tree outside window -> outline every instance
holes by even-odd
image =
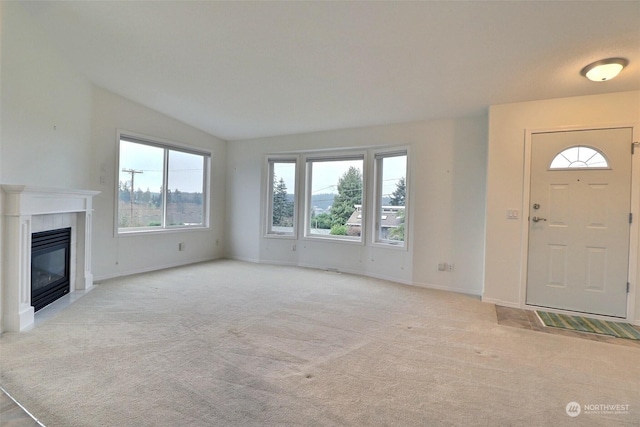
[[[286,160],[269,160],[269,166],[270,186],[269,191],[270,209],[268,229],[268,234],[283,235],[294,235],[295,227],[295,189],[296,159]]]
[[[362,237],[361,221],[362,217],[363,189],[363,169],[364,163],[363,156],[354,157],[319,159],[307,160],[309,175],[309,185],[311,192],[308,197],[309,201],[308,216],[309,220],[308,235],[313,236],[319,236],[361,241]]]
[[[289,158],[280,156],[268,159],[267,203],[265,220],[267,236],[295,236],[296,218],[298,213],[304,212],[305,237],[363,242],[366,230],[371,234],[370,238],[376,243],[402,248],[406,248],[407,210],[407,163],[408,155],[406,148],[374,153],[373,175],[365,176],[365,153],[331,154],[322,156],[307,155],[305,166],[305,208],[296,207],[296,172],[297,156]],[[365,198],[365,185],[373,185],[373,203],[367,204]],[[366,207],[370,206],[374,209],[368,214]]]

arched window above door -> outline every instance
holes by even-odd
[[[585,146],[574,146],[565,149],[556,155],[550,164],[549,169],[609,169],[609,164],[603,153],[591,147]]]

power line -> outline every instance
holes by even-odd
[[[134,189],[134,180],[135,174],[140,174],[145,173],[141,170],[139,170],[129,169],[123,168],[121,172],[130,173],[131,175],[130,199],[130,208],[131,212],[130,216],[132,223],[133,221],[133,211]]]

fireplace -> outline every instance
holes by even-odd
[[[70,274],[71,228],[56,229],[32,234],[31,267],[31,304],[36,312],[66,294],[70,291]]]
[[[48,304],[61,295],[79,290],[90,290],[93,284],[93,276],[91,270],[92,198],[100,192],[88,190],[60,189],[0,184],[2,238],[0,242],[1,247],[2,278],[0,282],[2,331],[24,331],[34,324],[36,310]],[[59,241],[41,244],[36,240],[34,245],[32,239],[42,234],[61,229],[72,229],[63,240],[70,236],[70,242],[58,246]]]

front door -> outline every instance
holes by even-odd
[[[631,152],[632,128],[539,133],[533,134],[531,140],[531,183],[530,194],[528,264],[526,301],[529,305],[626,318],[629,261],[631,186]]]

